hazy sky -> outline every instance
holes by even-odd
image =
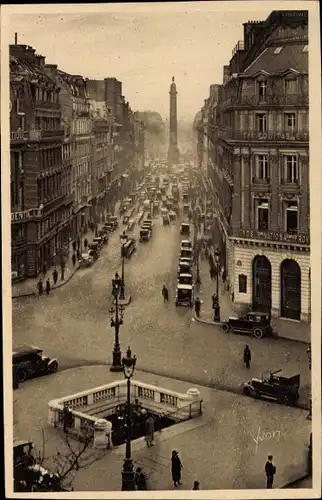
[[[117,77],[123,84],[123,94],[129,102],[133,110],[152,109],[161,113],[164,119],[168,117],[169,99],[168,94],[172,76],[175,76],[178,90],[178,118],[192,120],[209,94],[209,86],[213,83],[222,83],[223,65],[228,63],[234,46],[243,36],[243,22],[265,19],[274,8],[273,4],[264,2],[245,6],[245,2],[235,2],[211,3],[207,4],[207,10],[199,8],[203,4],[163,4],[160,9],[146,7],[141,3],[139,11],[130,4],[113,6],[113,12],[91,12],[87,5],[87,12],[76,13],[85,7],[74,5],[70,13],[64,11],[64,6],[60,3],[59,10],[63,13],[25,14],[15,14],[10,16],[8,32],[10,43],[14,43],[14,32],[18,32],[18,43],[30,45],[39,53],[45,56],[47,63],[54,63],[64,71],[92,78]],[[258,7],[258,11],[252,11],[246,7]],[[44,11],[45,6],[39,6],[38,11]],[[209,8],[217,9],[210,12]]]

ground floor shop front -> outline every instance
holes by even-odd
[[[307,248],[282,247],[276,244],[265,244],[229,239],[229,263],[228,267],[230,288],[236,308],[242,310],[249,308],[256,310],[270,311],[273,316],[293,320],[310,322],[311,313],[310,306],[310,254]]]

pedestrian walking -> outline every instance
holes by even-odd
[[[73,252],[76,252],[76,247],[77,245],[75,239],[72,244]]]
[[[135,485],[137,490],[147,490],[146,477],[146,476],[143,471],[142,468],[138,467],[136,470],[135,476],[134,481],[135,479]]]
[[[167,302],[168,302],[169,296],[167,287],[164,284],[162,290],[162,295],[164,299],[164,303]]]
[[[40,278],[37,284],[37,287],[39,296],[42,296],[43,292],[43,282],[41,278]]]
[[[171,464],[172,479],[175,487],[182,484],[181,481],[181,470],[183,467],[177,451],[173,450],[175,451],[172,451]]]
[[[197,481],[194,481],[193,487],[192,490],[200,490],[200,485],[199,481],[195,480]]]
[[[88,241],[86,237],[84,240],[84,248],[86,249],[88,245]]]
[[[201,302],[199,297],[197,297],[195,301],[195,311],[198,318],[200,317]]]
[[[246,366],[247,369],[251,368],[250,367],[251,357],[251,353],[250,349],[248,345],[246,345],[244,349],[244,355],[243,353],[244,362]]]
[[[47,267],[45,262],[44,262],[42,267],[43,277],[45,277],[47,272]]]
[[[50,286],[50,282],[49,278],[47,278],[46,283],[46,294],[49,295],[51,287]]]
[[[267,489],[271,489],[273,486],[274,476],[276,472],[276,468],[273,464],[273,457],[272,455],[268,455],[268,459],[265,465],[265,470],[267,481]]]
[[[145,423],[145,438],[147,447],[151,447],[153,446],[154,430],[154,420],[152,416],[150,415],[149,415]]]
[[[53,275],[53,279],[54,285],[56,285],[58,278],[58,272],[56,268],[55,268],[52,274]]]

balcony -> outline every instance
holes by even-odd
[[[44,138],[62,138],[64,135],[64,129],[58,128],[60,129],[46,130],[24,130],[26,131],[19,130],[11,132],[11,136],[10,134],[11,141],[39,141]]]
[[[221,106],[226,109],[234,107],[257,107],[261,106],[265,107],[270,106],[288,106],[309,107],[309,95],[289,94],[290,95],[282,94],[276,94],[274,95],[268,95],[264,97],[255,95],[249,96],[242,96],[240,97],[232,96],[227,99],[221,103]]]
[[[249,230],[242,230],[234,231],[229,235],[234,238],[249,239],[254,239],[258,240],[276,242],[288,244],[305,245],[305,246],[310,245],[310,235],[302,233],[292,234],[284,232],[265,231]]]
[[[253,187],[259,187],[260,189],[265,188],[270,188],[271,180],[268,176],[267,178],[262,178],[252,177],[252,183]]]

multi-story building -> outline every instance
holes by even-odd
[[[144,175],[145,161],[145,130],[143,121],[139,119],[139,115],[137,111],[133,114],[134,122],[134,127],[135,149],[135,177],[137,181],[140,181]]]
[[[68,224],[72,201],[69,194],[70,165],[62,160],[62,148],[64,132],[61,126],[61,116],[59,100],[59,89],[54,80],[47,76],[44,70],[45,58],[35,54],[33,47],[16,44],[10,46],[10,118],[11,188],[12,238],[12,275],[15,280],[36,276],[45,264],[50,265],[58,252],[63,250],[68,230]]]
[[[48,64],[44,67],[46,72],[60,87],[60,95],[59,99],[61,108],[61,118],[62,124],[65,134],[65,140],[69,143],[71,164],[71,193],[73,200],[71,219],[70,223],[71,227],[71,233],[74,238],[86,229],[88,223],[91,215],[91,170],[92,148],[92,121],[90,115],[90,105],[86,87],[86,82],[82,76],[76,75],[71,75],[58,69],[57,65],[52,64]]]
[[[308,11],[274,11],[265,21],[244,23],[244,41],[237,44],[229,65],[224,67],[224,78],[211,125],[208,129],[212,144],[208,154],[211,159],[215,196],[218,201],[217,205],[218,221],[223,215],[229,228],[228,237],[221,224],[222,232],[228,248],[228,277],[236,306],[268,310],[274,315],[297,320],[310,320],[309,146],[308,113]]]

